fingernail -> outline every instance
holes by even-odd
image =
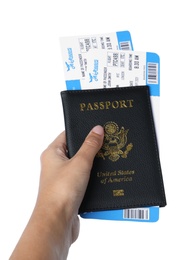
[[[104,131],[102,126],[98,125],[96,126],[92,129],[92,133],[93,132],[99,135],[103,135],[103,133]]]

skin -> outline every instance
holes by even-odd
[[[31,216],[17,244],[10,257],[10,260],[49,260],[66,259],[71,245],[77,238],[79,234],[79,223],[78,210],[84,196],[89,179],[94,157],[102,146],[104,135],[103,128],[100,126],[95,126],[90,132],[79,150],[73,158],[68,159],[66,153],[66,141],[65,132],[62,132],[47,148],[41,155],[41,170],[38,195],[36,203]]]

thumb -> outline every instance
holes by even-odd
[[[92,129],[85,139],[85,140],[79,150],[76,154],[75,156],[76,164],[78,160],[82,169],[83,167],[85,171],[90,171],[91,169],[94,158],[101,147],[103,143],[104,133],[103,127],[99,125],[97,125]]]

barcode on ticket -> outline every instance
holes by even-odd
[[[124,42],[120,42],[120,49],[123,50],[132,50],[132,47],[130,41],[126,41]]]
[[[150,215],[149,212],[149,208],[138,208],[134,209],[132,208],[130,209],[124,209],[123,212],[123,218],[126,219],[133,219],[137,220],[135,219],[142,220],[149,220]]]
[[[159,64],[155,63],[148,62],[147,64],[147,68],[148,72],[147,75],[147,79],[149,84],[158,84],[158,65]]]

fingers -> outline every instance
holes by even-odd
[[[75,160],[75,164],[77,165],[77,164],[82,166],[82,170],[88,171],[91,169],[94,158],[97,153],[101,147],[103,143],[104,133],[103,127],[98,125],[93,128],[87,136],[84,142],[77,153],[76,154],[72,159]],[[48,147],[44,152],[42,155],[47,154],[52,151],[59,158],[66,160],[66,152],[67,148],[66,143],[66,138],[65,131],[64,131],[56,137],[56,138]],[[86,164],[84,168],[82,164]]]
[[[63,131],[63,132],[59,134],[56,138],[56,139],[47,147],[52,149],[57,153],[55,154],[62,158],[65,159],[66,159],[67,152],[66,137],[65,131]]]
[[[55,139],[49,146],[50,147],[54,148],[61,147],[65,146],[66,148],[66,138],[65,131],[64,131],[58,135]]]
[[[94,158],[101,147],[103,143],[104,133],[103,127],[98,125],[93,128],[88,135],[85,140],[81,147],[74,157],[76,161],[76,163],[78,159],[80,164],[83,167],[82,163],[85,163],[88,169],[84,169],[86,170],[90,170],[91,169]]]

